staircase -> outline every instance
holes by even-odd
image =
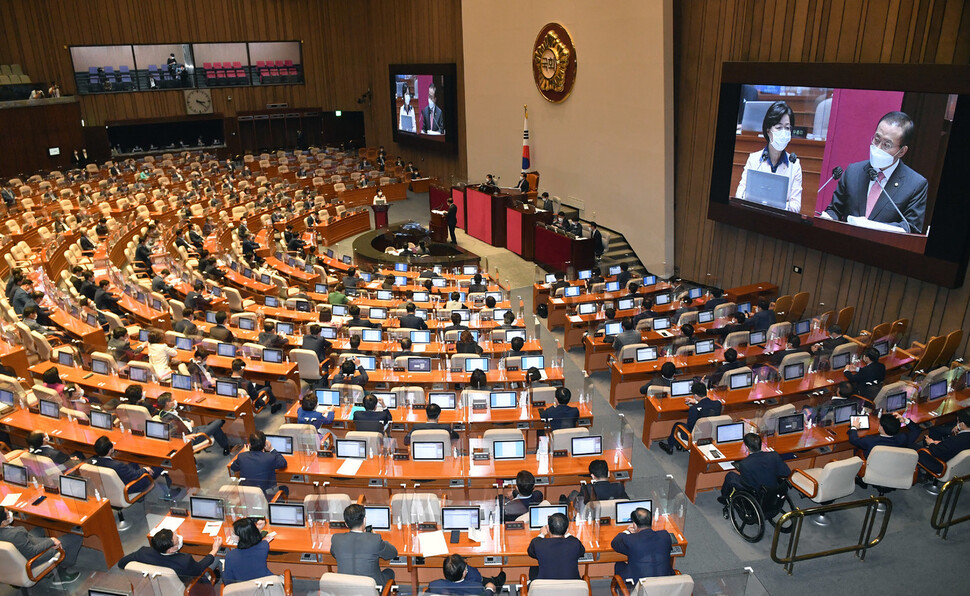
[[[605,275],[610,266],[627,263],[631,272],[635,274],[645,275],[647,270],[622,234],[613,230],[604,227],[600,224],[599,229],[604,235],[609,234],[609,243],[599,263]],[[590,222],[579,219],[579,211],[574,207],[562,204],[561,208],[566,218],[575,221],[580,221],[584,225],[584,229],[588,230]]]

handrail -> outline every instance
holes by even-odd
[[[955,519],[953,518],[964,484],[970,481],[970,474],[959,477],[953,478],[945,483],[938,494],[930,520],[931,527],[938,531],[935,533],[945,540],[950,526],[970,520],[970,514]]]
[[[796,509],[786,513],[777,521],[772,542],[771,555],[772,560],[783,565],[788,574],[792,574],[794,563],[801,561],[854,551],[857,557],[864,561],[866,551],[880,543],[885,536],[892,510],[892,503],[888,498],[881,496],[874,496],[863,500],[825,505],[806,509]],[[866,513],[857,543],[850,545],[807,554],[797,554],[803,522],[807,516],[865,507]],[[782,528],[790,528],[789,541],[784,558],[778,556],[779,537],[783,535]],[[884,505],[885,509],[880,530],[875,539],[871,537],[879,505]]]

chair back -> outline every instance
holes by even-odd
[[[863,479],[865,483],[887,488],[898,489],[907,489],[912,486],[918,458],[917,452],[913,449],[885,446],[876,446],[871,450],[866,462],[866,467]]]
[[[753,374],[753,370],[749,367],[741,367],[727,372],[723,376],[720,385],[730,387],[731,385],[730,381],[734,376],[749,373]]]
[[[358,385],[346,383],[333,383],[330,388],[333,390],[339,391],[342,397],[345,395],[348,396],[352,403],[362,403],[364,396],[364,389]]]
[[[713,313],[714,318],[717,319],[725,317],[735,312],[736,312],[737,307],[736,303],[732,302],[727,302],[719,305],[714,308]]]
[[[95,351],[91,353],[91,361],[103,361],[110,371],[117,374],[119,367],[117,361],[112,355],[105,352]]]
[[[322,495],[317,494],[307,495],[304,499],[304,504],[306,512],[308,516],[314,515],[318,516],[317,519],[323,518],[329,521],[342,521],[344,509],[353,503],[349,495],[340,493],[331,493]]]
[[[858,355],[861,348],[859,345],[853,342],[848,342],[834,348],[829,358],[830,365],[837,357],[845,353],[851,354],[853,356]]]
[[[220,498],[224,499],[226,507],[233,506],[241,509],[242,514],[248,516],[261,516],[266,517],[268,514],[268,501],[264,492],[261,488],[252,486],[245,486],[241,484],[228,484],[220,486],[218,493]]]
[[[718,416],[706,417],[698,419],[691,434],[693,442],[696,444],[700,439],[713,439],[715,436],[715,430],[719,425],[732,423],[734,419],[729,415],[720,415]]]
[[[691,575],[679,575],[645,578],[641,578],[634,588],[631,592],[631,596],[690,596],[693,594],[694,582]]]
[[[794,323],[801,319],[807,307],[810,296],[809,292],[799,292],[794,295],[792,304],[788,313],[787,321]]]
[[[616,504],[620,502],[625,502],[630,499],[610,499],[608,500],[599,500],[591,502],[589,505],[592,509],[592,513],[593,519],[598,519],[604,517],[609,517],[615,520],[616,518]]]
[[[84,463],[80,466],[79,471],[82,477],[86,478],[92,481],[94,486],[99,486],[103,487],[104,495],[109,501],[112,507],[118,509],[123,509],[130,506],[126,495],[125,486],[120,479],[115,471],[109,468]]]
[[[426,398],[424,388],[420,386],[404,386],[392,388],[392,392],[396,395],[396,400],[399,407],[406,405],[410,399],[412,404],[417,405],[424,405],[426,402]]]
[[[283,423],[277,431],[277,434],[292,437],[294,453],[301,453],[316,452],[320,445],[320,438],[315,427],[311,424]]]
[[[636,343],[623,346],[620,350],[617,357],[620,363],[622,363],[626,360],[631,359],[635,362],[637,350],[644,347],[648,347],[648,345],[644,343]]]
[[[776,315],[776,319],[779,321],[787,321],[788,319],[789,313],[793,304],[793,297],[790,295],[784,295],[779,297],[775,301],[774,311]]]
[[[786,367],[791,365],[800,363],[804,364],[804,369],[803,374],[807,376],[811,364],[812,356],[809,352],[796,352],[798,353],[787,354],[782,360],[779,367],[779,373],[781,376],[782,380],[788,380],[785,374]]]
[[[678,320],[677,325],[682,326],[689,323],[693,325],[697,324],[698,318],[698,311],[694,310],[694,311],[685,312],[681,314]]]
[[[797,410],[795,406],[791,404],[784,404],[772,408],[766,411],[758,426],[761,431],[777,432],[777,420],[781,417],[795,414]]]
[[[28,561],[17,549],[12,542],[0,541],[0,582],[14,586],[25,588],[33,587],[37,582],[31,579],[28,573]],[[31,567],[31,573],[34,577],[39,579],[47,573],[60,561],[60,554],[59,550],[51,549],[48,556],[43,557]]]
[[[524,435],[521,430],[516,429],[498,428],[485,430],[483,434],[483,440],[488,449],[490,454],[494,454],[493,444],[497,441],[524,440]]]
[[[552,446],[553,450],[567,450],[570,456],[572,456],[572,439],[576,437],[582,437],[589,436],[589,427],[579,427],[577,428],[565,428],[552,431]]]
[[[441,523],[441,503],[439,497],[433,493],[398,493],[391,496],[390,502],[392,522],[405,524],[427,522]]]
[[[173,569],[131,561],[125,566],[124,571],[133,585],[137,585],[142,579],[147,577],[154,592],[155,596],[163,596],[167,594],[181,594],[185,592],[185,585]]]
[[[929,392],[929,387],[936,382],[944,379],[949,375],[950,368],[945,366],[941,366],[929,372],[919,380],[920,386],[920,394],[923,396],[927,396]]]
[[[144,432],[146,426],[145,422],[151,418],[151,416],[147,408],[143,406],[128,404],[121,404],[116,407],[115,413],[122,425],[129,429]]]
[[[946,462],[946,468],[944,473],[939,479],[940,482],[945,482],[957,477],[970,475],[970,449],[964,449],[955,456]]]
[[[25,452],[19,457],[20,464],[26,468],[30,476],[36,478],[44,487],[58,487],[61,470],[51,459],[45,456]]]
[[[557,403],[555,395],[557,387],[534,387],[531,392],[530,403],[533,403],[537,401],[544,401],[547,407],[549,406],[553,406]]]
[[[839,311],[836,323],[842,330],[842,332],[848,334],[854,316],[855,306],[847,306]]]
[[[934,363],[934,366],[948,366],[952,360],[956,350],[962,340],[963,329],[956,329],[947,335],[940,353]]]
[[[927,341],[919,358],[913,368],[914,373],[918,374],[927,372],[935,367],[946,341],[946,336],[934,336]]]
[[[591,596],[590,588],[586,581],[582,580],[537,580],[532,581],[529,585],[528,592],[529,596]]]
[[[289,351],[289,356],[290,360],[297,363],[300,378],[304,380],[318,380],[321,378],[320,369],[320,364],[318,356],[314,351],[296,348]]]
[[[886,404],[887,396],[902,392],[906,394],[908,399],[914,391],[913,387],[909,383],[902,381],[899,381],[882,386],[874,398],[873,402],[875,409],[885,410]]]
[[[412,431],[410,439],[412,447],[417,442],[442,442],[444,447],[444,451],[446,455],[450,453],[451,439],[451,434],[448,430],[442,429],[420,429]]]
[[[348,431],[344,438],[350,440],[362,440],[366,442],[367,457],[372,457],[380,452],[382,440],[382,434],[375,431]]]
[[[750,331],[738,331],[727,334],[722,347],[726,350],[730,348],[736,348],[742,345],[747,345],[750,340]]]
[[[783,321],[781,322],[777,322],[769,326],[766,336],[768,343],[774,339],[785,338],[791,333],[792,326],[790,322]]]
[[[319,582],[319,592],[320,596],[377,596],[379,588],[374,579],[368,576],[361,576],[329,572],[323,574]]]
[[[858,455],[850,458],[830,462],[824,466],[816,479],[818,483],[818,493],[812,500],[821,503],[836,500],[851,495],[855,489],[855,479],[864,462]]]
[[[222,589],[222,596],[286,596],[286,592],[283,578],[275,575],[271,575],[252,580],[240,582],[236,582],[228,585],[224,585]]]

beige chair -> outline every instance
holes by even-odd
[[[521,430],[513,429],[498,428],[485,430],[483,434],[483,439],[484,443],[488,449],[490,454],[494,452],[493,446],[494,442],[499,441],[524,440],[524,435]]]
[[[617,503],[630,501],[628,499],[624,499],[619,499],[599,500],[589,503],[592,513],[593,519],[599,519],[603,517],[609,517],[615,520],[616,518],[616,507]]]
[[[311,452],[315,453],[319,449],[320,443],[320,438],[315,427],[309,424],[283,423],[279,428],[276,434],[284,436],[290,436],[293,440],[293,447],[294,453],[304,453]]]
[[[900,393],[905,393],[908,400],[915,391],[915,388],[907,382],[903,381],[899,381],[882,386],[876,395],[873,399],[874,408],[878,410],[885,410],[888,396]]]
[[[616,596],[689,596],[693,595],[694,582],[691,575],[677,575],[645,578],[641,578],[631,591],[621,576],[613,576],[611,583],[611,595]]]
[[[859,345],[853,342],[849,342],[838,346],[834,349],[829,357],[829,364],[831,368],[833,361],[840,360],[841,354],[850,354],[849,360],[846,363],[850,362],[852,357],[858,354],[860,349]],[[842,370],[845,366],[841,366],[836,370]]]
[[[296,363],[298,367],[298,373],[301,380],[308,385],[312,386],[320,382],[322,378],[318,356],[314,351],[296,348],[289,351],[289,355],[290,361]]]
[[[635,361],[637,350],[641,348],[648,347],[648,345],[643,343],[636,343],[623,346],[620,350],[617,356],[618,359],[621,363],[630,360]]]
[[[58,488],[59,486],[59,477],[62,473],[61,468],[56,465],[50,458],[40,455],[24,452],[19,456],[19,463],[25,467],[30,477],[35,478],[44,486]]]
[[[351,575],[329,572],[323,574],[319,582],[319,596],[378,596],[389,596],[395,583],[390,579],[383,587],[377,585],[374,579],[368,576]]]
[[[912,449],[884,446],[876,446],[870,452],[865,464],[863,482],[875,486],[880,495],[898,489],[908,489],[913,486],[918,458],[917,452]]]
[[[746,331],[738,331],[727,334],[722,347],[726,350],[730,348],[737,348],[743,345],[748,345],[750,341],[750,332]]]
[[[367,457],[372,457],[379,453],[381,448],[383,437],[381,433],[373,431],[355,431],[347,431],[344,439],[353,440],[364,440],[366,444]]]
[[[821,468],[797,469],[793,470],[789,479],[792,486],[806,497],[819,504],[827,504],[850,495],[855,491],[855,478],[863,464],[863,460],[858,455],[850,458],[830,462]],[[825,526],[830,523],[823,513],[813,517],[812,521],[818,525]]]
[[[580,580],[535,580],[530,583],[527,582],[527,576],[522,575],[521,580],[521,585],[519,591],[519,596],[589,596],[592,594],[588,576]]]
[[[194,579],[186,586],[172,568],[156,566],[133,561],[127,564],[124,570],[133,585],[146,581],[156,596],[160,596],[176,594],[183,594],[189,596],[196,584],[204,577],[208,577],[210,583],[215,583],[216,579],[211,569],[206,568],[202,574]]]
[[[240,582],[222,586],[222,596],[293,596],[291,570],[285,568],[283,576],[272,575],[252,580]]]
[[[145,432],[146,421],[152,418],[149,411],[146,407],[132,404],[121,404],[116,407],[115,413],[118,418],[120,423],[127,429],[141,432]]]
[[[797,370],[792,370],[786,375],[787,367],[801,363],[803,365],[802,376],[808,375],[812,358],[811,354],[807,352],[798,352],[784,356],[778,368],[778,372],[782,380],[787,380],[796,378]]]
[[[747,374],[751,374],[753,375],[751,367],[741,367],[723,374],[720,385],[727,387],[731,387],[731,379],[736,376]]]
[[[716,435],[716,428],[723,424],[729,424],[733,422],[731,415],[720,415],[718,416],[708,417],[702,418],[697,421],[693,430],[689,435],[689,439],[695,444],[700,440],[705,439],[714,439]],[[683,448],[689,448],[689,444],[682,443]],[[681,438],[679,432],[676,436],[679,443]]]
[[[392,523],[408,524],[434,521],[439,524],[441,523],[441,503],[438,495],[431,493],[423,493],[407,492],[392,495],[390,501]]]
[[[52,572],[65,556],[63,549],[59,546],[53,546],[40,553],[29,560],[24,557],[11,542],[0,541],[0,583],[2,583],[21,588],[24,594],[28,593],[27,588],[31,588]]]
[[[552,450],[566,450],[572,457],[572,439],[578,437],[585,437],[590,435],[588,426],[578,428],[565,428],[552,431]]]
[[[934,482],[924,485],[927,491],[934,495],[939,494],[939,483],[945,483],[954,478],[963,476],[970,475],[970,449],[964,449],[948,461],[945,462],[934,457],[926,449],[922,449],[918,452],[925,454],[938,463],[939,468],[931,469],[919,463],[920,467],[922,468],[934,478]]]
[[[784,321],[775,323],[769,326],[766,336],[767,341],[770,342],[775,339],[785,339],[791,332],[792,326],[790,322]]]
[[[224,501],[226,507],[235,507],[242,515],[267,517],[269,500],[263,490],[257,487],[234,483],[220,486],[218,494]],[[273,497],[274,502],[280,493]]]
[[[127,484],[123,484],[115,471],[110,468],[88,464],[81,464],[79,468],[81,476],[90,479],[97,486],[103,487],[104,495],[109,501],[112,508],[118,512],[118,530],[123,531],[129,529],[130,525],[124,518],[124,510],[129,508],[135,503],[143,499],[155,487],[155,481],[147,471],[137,478]],[[149,480],[149,485],[144,491],[129,496],[128,490],[143,479]]]
[[[446,457],[451,453],[451,433],[445,429],[417,429],[411,432],[410,438],[412,449],[414,444],[420,442],[441,442],[444,448],[444,452]]]

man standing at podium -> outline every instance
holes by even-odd
[[[451,239],[451,244],[457,244],[457,241],[455,232],[457,224],[457,208],[452,198],[448,198],[447,201],[448,208],[447,209],[446,221]]]

